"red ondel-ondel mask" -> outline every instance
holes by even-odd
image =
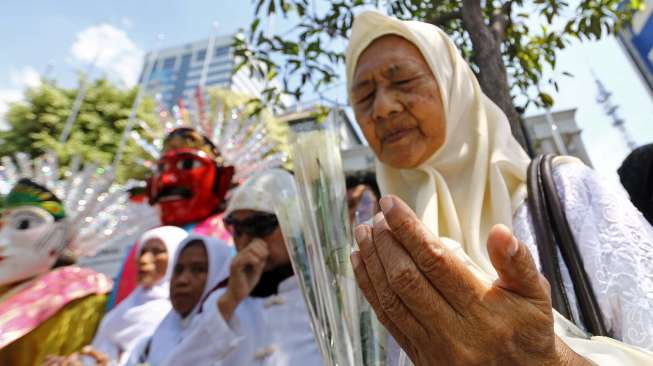
[[[161,222],[165,225],[175,225],[179,226],[198,222],[217,212],[224,199],[229,188],[234,174],[234,167],[228,166],[220,166],[209,149],[194,146],[166,149],[164,146],[164,154],[158,161],[156,173],[148,181],[148,195],[150,204],[160,204]]]

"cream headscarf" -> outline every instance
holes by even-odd
[[[436,235],[452,239],[460,243],[467,254],[489,274],[495,273],[487,255],[486,242],[490,228],[495,224],[504,224],[511,229],[513,213],[526,196],[526,172],[530,159],[512,135],[507,117],[482,91],[473,73],[449,37],[436,26],[416,21],[402,21],[371,10],[357,16],[354,22],[351,39],[346,53],[348,89],[349,93],[359,56],[375,39],[385,35],[398,35],[413,43],[421,52],[433,73],[438,84],[442,100],[446,127],[445,142],[434,155],[419,167],[409,170],[399,170],[377,161],[377,177],[383,194],[394,194],[406,201],[422,220]]]
[[[354,73],[360,54],[376,39],[385,35],[399,35],[412,43],[420,50],[431,69],[439,86],[445,114],[446,132],[444,145],[420,167],[408,170],[398,170],[377,161],[377,176],[383,194],[395,194],[407,202],[429,229],[444,239],[449,248],[455,248],[450,239],[461,244],[471,261],[463,253],[455,252],[476,275],[486,282],[497,275],[487,255],[486,242],[490,227],[498,222],[512,228],[512,215],[526,197],[526,172],[530,159],[512,136],[507,118],[503,112],[483,94],[474,75],[448,36],[436,26],[416,21],[402,21],[374,11],[366,11],[355,17],[351,39],[346,53],[348,89],[350,93]],[[653,354],[605,337],[590,337],[555,311],[555,332],[576,352],[600,365],[636,365],[653,364]],[[555,163],[579,161],[573,158],[564,157]],[[486,273],[479,273],[477,265]]]

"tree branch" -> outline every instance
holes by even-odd
[[[504,111],[510,122],[513,134],[522,146],[526,146],[519,116],[513,104],[508,81],[506,68],[503,62],[501,51],[500,42],[496,39],[493,31],[484,18],[484,13],[479,0],[462,0],[463,19],[463,25],[472,42],[474,53],[474,59],[479,69],[478,80],[485,94],[500,108]]]
[[[458,10],[459,11],[455,11],[438,15],[431,18],[426,21],[428,23],[438,26],[445,24],[451,20],[462,19],[462,11]]]
[[[505,39],[505,35],[506,29],[508,25],[511,20],[510,16],[512,11],[512,1],[508,1],[500,7],[494,9],[490,18],[490,22],[489,26],[493,34],[496,41],[500,44]]]

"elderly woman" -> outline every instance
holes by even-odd
[[[348,92],[357,120],[377,158],[377,176],[383,195],[380,204],[383,212],[377,215],[372,226],[361,225],[355,231],[360,250],[351,256],[358,283],[384,325],[415,364],[511,364],[544,365],[587,364],[587,359],[600,364],[636,364],[653,360],[649,353],[605,337],[590,337],[552,310],[548,283],[538,271],[538,261],[531,214],[526,203],[526,173],[530,160],[511,134],[505,114],[484,95],[472,71],[444,32],[429,24],[394,19],[375,12],[363,12],[355,20],[347,53]],[[611,191],[591,170],[570,157],[556,161],[554,173],[557,189],[607,326],[615,338],[646,348],[653,348],[653,230],[622,194]],[[563,266],[565,284],[572,304],[575,298],[573,287]]]

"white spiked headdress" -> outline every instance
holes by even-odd
[[[66,214],[66,249],[77,257],[94,256],[100,249],[127,242],[133,242],[146,230],[159,225],[159,216],[152,207],[145,205],[134,205],[129,203],[128,187],[114,183],[114,175],[111,169],[105,169],[93,164],[83,166],[79,157],[74,157],[67,166],[61,167],[55,154],[50,152],[34,159],[23,153],[16,154],[15,161],[7,156],[1,158],[0,173],[0,194],[4,195],[21,179],[26,178],[46,188],[62,201]]]
[[[260,115],[250,117],[245,106],[246,98],[239,106],[233,106],[234,101],[225,99],[243,98],[225,90],[219,90],[225,97],[216,97],[214,110],[206,116],[198,111],[206,111],[203,102],[198,99],[196,107],[191,110],[186,110],[177,106],[173,107],[171,113],[159,104],[159,119],[163,130],[166,135],[173,130],[184,127],[191,128],[199,132],[211,141],[219,151],[222,165],[233,166],[235,170],[234,181],[241,182],[256,173],[267,169],[281,166],[288,161],[288,154],[281,149],[282,143],[269,133],[269,126]],[[149,141],[135,131],[131,133],[131,138],[156,161],[160,157],[163,146],[164,135]],[[152,162],[143,161],[143,165],[153,167]],[[143,124],[143,128],[147,130],[147,126]]]

